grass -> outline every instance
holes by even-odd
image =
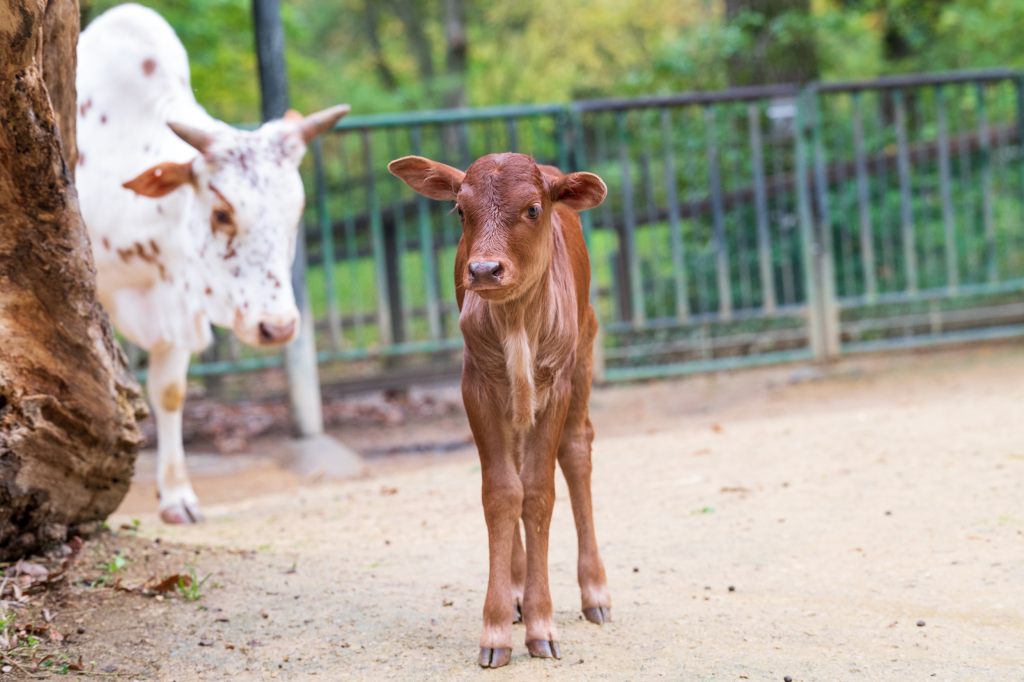
[[[203,595],[203,588],[210,578],[209,574],[199,580],[195,567],[191,565],[186,565],[186,575],[180,576],[176,588],[177,593],[186,601],[193,602],[200,600]]]

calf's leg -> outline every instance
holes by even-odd
[[[483,611],[483,625],[480,641],[479,664],[485,668],[498,668],[510,662],[512,646],[512,627],[515,603],[512,574],[513,545],[516,538],[516,528],[522,514],[523,488],[515,466],[508,436],[493,408],[495,401],[488,401],[487,396],[477,392],[469,370],[464,370],[463,397],[480,460],[482,476],[482,500],[488,535],[489,575]]]
[[[591,313],[588,338],[581,340],[580,357],[573,379],[572,395],[558,452],[558,461],[568,485],[578,538],[578,580],[581,592],[582,611],[588,621],[599,624],[611,621],[611,601],[604,567],[599,553],[594,524],[591,490],[593,428],[589,418],[589,400],[592,376],[592,345],[597,323]]]
[[[582,611],[588,621],[598,624],[611,621],[611,600],[604,567],[599,553],[594,525],[591,490],[591,445],[593,438],[593,428],[584,410],[581,422],[579,415],[570,415],[573,423],[567,423],[558,454],[558,460],[568,485],[578,538],[578,580],[581,592]]]
[[[523,620],[526,627],[526,644],[531,656],[561,658],[557,632],[554,623],[548,576],[548,560],[549,532],[555,495],[554,483],[556,452],[564,423],[568,401],[568,390],[556,392],[557,399],[553,396],[546,410],[538,416],[537,424],[526,439],[521,473],[524,495],[522,515],[526,545],[526,582],[523,603]]]
[[[522,622],[522,606],[524,594],[527,568],[526,563],[526,554],[523,545],[521,530],[521,524],[517,522],[515,532],[513,548],[511,573],[512,577],[512,586],[515,603],[515,616],[514,623]]]
[[[157,421],[157,480],[160,499],[160,516],[163,521],[174,524],[198,522],[202,519],[197,498],[190,483],[185,463],[182,430],[182,413],[185,396],[185,383],[190,354],[187,349],[166,346],[150,349],[147,385],[147,393]]]

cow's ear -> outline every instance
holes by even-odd
[[[607,194],[607,187],[601,178],[593,173],[585,172],[577,172],[565,175],[552,181],[550,188],[550,195],[553,202],[561,202],[573,209],[579,211],[596,207],[603,202]]]
[[[172,162],[164,162],[151,167],[130,181],[123,183],[123,187],[143,196],[154,198],[162,197],[185,184],[190,184],[195,179],[191,162],[180,163]]]
[[[465,177],[464,172],[450,166],[418,156],[408,156],[389,162],[388,171],[402,180],[414,190],[420,194],[436,200],[454,200]]]

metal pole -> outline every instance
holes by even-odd
[[[300,224],[295,257],[292,270],[292,282],[301,321],[298,339],[284,349],[285,365],[288,381],[292,426],[296,435],[301,438],[315,437],[323,433],[323,418],[312,312],[310,308],[305,268],[306,262],[305,233]],[[252,7],[262,106],[262,116],[265,121],[282,117],[288,108],[288,95],[284,53],[284,37],[278,0],[253,0]]]

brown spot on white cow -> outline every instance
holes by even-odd
[[[152,58],[146,58],[142,63],[142,70],[143,74],[147,77],[151,76],[155,72],[157,65],[156,60]]]
[[[184,402],[185,394],[184,387],[178,383],[172,383],[163,390],[161,397],[161,405],[165,410],[173,412],[179,410]]]

